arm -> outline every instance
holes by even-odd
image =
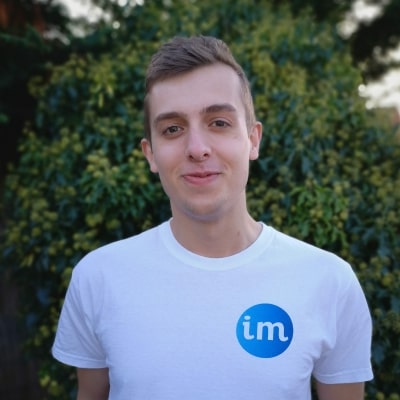
[[[107,400],[109,393],[109,383],[108,368],[92,369],[81,368],[77,368],[78,388],[77,400]]]
[[[355,383],[337,384],[326,384],[316,381],[316,389],[319,400],[364,400],[364,382]]]

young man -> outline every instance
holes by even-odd
[[[88,254],[75,268],[62,311],[53,350],[54,358],[78,368],[78,399],[224,400],[268,399],[273,400],[311,399],[310,381],[314,376],[319,400],[363,400],[364,382],[372,378],[370,361],[371,319],[363,292],[350,266],[334,255],[289,237],[253,219],[247,211],[245,190],[249,171],[249,161],[258,157],[262,128],[255,118],[249,85],[244,73],[222,41],[209,37],[175,38],[160,48],[151,61],[146,81],[145,118],[146,137],[141,144],[152,171],[158,174],[171,205],[172,219],[137,236],[110,244]]]

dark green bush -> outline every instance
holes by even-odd
[[[137,233],[166,219],[169,215],[168,203],[157,180],[151,175],[139,149],[139,142],[143,134],[142,109],[144,73],[150,56],[160,43],[177,34],[211,34],[225,39],[248,73],[252,86],[258,118],[264,123],[264,137],[260,159],[253,164],[247,203],[254,216],[290,234],[336,252],[352,263],[366,292],[374,320],[373,362],[376,376],[375,381],[367,385],[368,399],[399,399],[398,377],[400,373],[400,148],[391,128],[378,117],[367,112],[357,94],[357,87],[360,83],[359,73],[352,67],[348,51],[330,26],[315,22],[306,14],[292,18],[288,7],[271,8],[261,2],[216,0],[187,2],[182,0],[168,2],[152,1],[134,9],[115,32],[105,35],[105,47],[110,49],[102,55],[73,56],[61,67],[50,69],[50,80],[33,79],[30,89],[39,101],[38,110],[20,145],[21,161],[8,173],[4,203],[7,225],[3,245],[2,267],[11,272],[21,289],[21,309],[27,329],[27,345],[31,353],[42,361],[41,383],[47,390],[49,398],[66,399],[73,393],[73,371],[52,360],[49,354],[61,305],[73,266],[88,251],[104,243]]]

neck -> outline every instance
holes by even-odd
[[[174,216],[171,221],[171,229],[177,241],[188,250],[194,253],[207,257],[217,258],[218,257],[226,257],[238,253],[251,245],[258,237],[262,228],[260,224],[253,219],[248,213],[245,217],[239,220],[201,221],[193,221],[193,219],[188,219]]]

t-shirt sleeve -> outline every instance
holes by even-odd
[[[80,264],[74,269],[61,312],[58,324],[55,340],[52,349],[52,355],[59,361],[65,364],[81,368],[103,368],[107,367],[105,355],[100,342],[96,333],[96,322],[102,303],[101,291],[101,286],[95,287],[96,283],[100,284],[98,277],[91,275],[89,280],[85,275],[86,271],[82,271]]]
[[[373,376],[371,365],[371,349],[372,327],[370,312],[361,286],[350,266],[347,271],[346,279],[337,301],[336,314],[331,316],[335,319],[335,342],[333,347],[324,352],[315,365],[313,374],[316,379],[322,383],[328,384],[362,382],[371,380]]]

